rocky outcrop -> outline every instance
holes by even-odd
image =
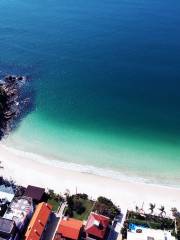
[[[0,139],[5,135],[9,133],[13,127],[13,122],[14,124],[15,119],[17,119],[20,113],[20,105],[22,101],[21,96],[21,89],[22,87],[26,81],[26,77],[22,76],[18,76],[10,75],[9,76],[5,76],[0,82]],[[24,101],[27,100],[28,99],[24,99]]]

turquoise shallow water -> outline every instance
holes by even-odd
[[[38,113],[34,113],[24,120],[19,129],[9,136],[6,143],[11,147],[27,152],[37,154],[49,159],[53,163],[70,169],[121,179],[141,181],[148,183],[163,184],[171,186],[178,186],[179,180],[179,143],[167,142],[159,139],[158,136],[144,137],[139,136],[136,134],[131,134],[124,130],[120,134],[100,132],[69,127],[71,126],[61,125],[44,121],[45,120],[36,114]],[[63,162],[63,166],[61,163],[58,164],[58,161]]]
[[[32,85],[36,93],[36,109],[21,122],[20,127],[7,138],[8,143],[19,149],[48,156],[52,160],[60,160],[66,163],[72,162],[86,167],[86,171],[99,174],[93,166],[101,169],[105,169],[104,174],[110,170],[114,171],[113,177],[124,175],[131,178],[161,184],[176,185],[180,184],[180,113],[179,109],[180,103],[179,89],[180,85],[180,34],[179,30],[180,18],[179,14],[180,4],[178,0],[173,2],[167,1],[111,1],[105,0],[98,2],[94,0],[88,1],[57,0],[43,1],[1,0],[0,5],[0,70],[8,72],[14,70],[32,75]]]

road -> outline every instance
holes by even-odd
[[[52,213],[51,218],[51,220],[48,225],[44,235],[43,238],[43,240],[53,240],[56,230],[58,226],[59,221],[63,218],[63,214],[66,206],[67,206],[67,203],[66,202],[62,204],[57,213]]]

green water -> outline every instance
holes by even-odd
[[[94,131],[91,129],[85,131],[78,128],[73,128],[67,125],[52,124],[48,121],[44,121],[44,119],[36,113],[32,113],[21,125],[21,127],[8,137],[7,144],[21,150],[26,152],[38,154],[47,158],[52,164],[56,163],[58,166],[58,161],[63,162],[64,167],[87,172],[94,174],[98,174],[115,178],[141,181],[149,183],[163,184],[173,186],[177,186],[180,180],[178,168],[179,168],[179,155],[180,153],[178,141],[176,144],[164,141],[158,136],[150,136],[144,137],[129,133],[123,130],[117,135],[110,132]],[[69,164],[73,162],[73,166]]]

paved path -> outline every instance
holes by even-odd
[[[127,211],[127,209],[123,209],[123,210],[121,209],[122,214],[118,216],[120,217],[114,221],[107,240],[117,240],[122,239],[121,233],[121,229],[123,226],[125,219]]]
[[[67,203],[66,202],[62,204],[58,210],[57,213],[52,213],[50,222],[47,227],[46,231],[43,237],[43,240],[53,240],[56,230],[58,226],[59,221],[62,219],[65,207],[67,206]]]
[[[44,237],[43,235],[43,240],[52,240],[54,235],[54,233],[56,229],[57,225],[59,221],[59,219],[56,215],[55,213],[52,213],[50,221],[45,232]]]
[[[62,219],[64,211],[67,205],[67,203],[65,202],[63,203],[62,204],[60,208],[59,207],[57,214],[56,212],[56,216],[60,218],[61,219]]]

